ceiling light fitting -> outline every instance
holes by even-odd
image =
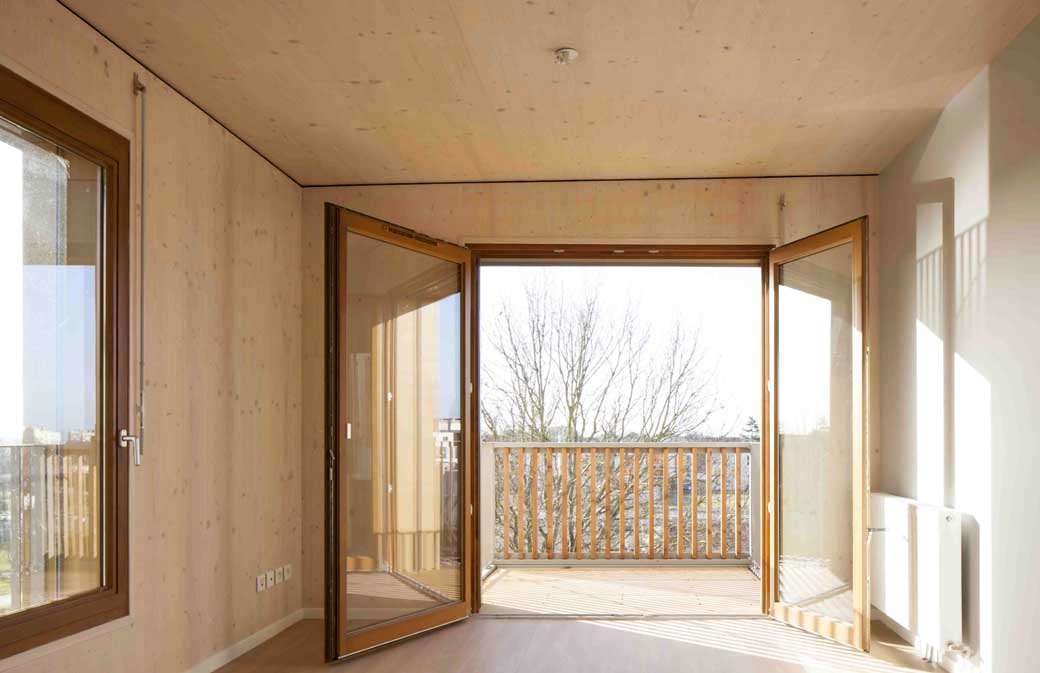
[[[562,47],[555,50],[554,54],[556,63],[562,65],[566,65],[578,59],[579,53],[576,49],[569,47]]]

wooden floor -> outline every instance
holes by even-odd
[[[483,583],[481,614],[532,614],[622,616],[664,615],[757,615],[761,613],[761,587],[759,579],[744,566],[699,566],[641,567],[499,567]]]
[[[902,671],[935,671],[912,656],[884,627],[874,626],[879,638],[872,647],[872,656],[766,618],[645,620],[509,619],[478,616],[330,667],[322,661],[323,621],[304,620],[223,668],[217,673],[400,673],[587,673],[670,671],[726,673],[896,673]]]

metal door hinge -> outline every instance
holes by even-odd
[[[119,443],[122,448],[132,448],[134,462],[135,466],[140,466],[142,461],[142,452],[140,440],[138,436],[129,434],[126,429],[121,429],[119,435]]]
[[[345,424],[345,436],[347,440],[350,440],[352,436],[352,429],[351,422],[350,424],[349,422]]]

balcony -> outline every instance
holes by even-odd
[[[96,589],[101,583],[101,552],[104,541],[100,531],[98,505],[101,480],[97,449],[91,437],[79,437],[68,443],[0,445],[0,614],[8,614]]]
[[[757,614],[760,610],[760,586],[757,574],[758,443],[746,442],[590,443],[486,442],[482,445],[482,483],[492,485],[482,491],[481,549],[486,576],[483,611],[501,614],[532,613],[573,614]]]

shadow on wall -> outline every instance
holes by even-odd
[[[1040,620],[1040,579],[1034,571],[1040,564],[1037,514],[1040,510],[1040,455],[1035,422],[1040,391],[1040,323],[1037,306],[1040,276],[1040,22],[1036,20],[985,70],[952,100],[931,128],[902,153],[881,175],[882,226],[880,260],[882,347],[881,380],[882,490],[962,512],[963,632],[974,666],[983,671],[1025,671],[1034,667],[1035,629]]]
[[[993,440],[991,436],[991,384],[979,369],[985,363],[972,346],[979,336],[970,331],[984,329],[987,213],[978,198],[989,190],[978,185],[966,188],[952,177],[913,183],[907,203],[906,222],[913,222],[915,265],[912,391],[914,492],[905,494],[923,503],[957,509],[962,513],[962,635],[976,666],[984,669],[990,638],[982,629],[982,614],[990,615],[992,544],[990,525],[980,526],[980,521],[991,522],[992,490],[990,481]],[[967,197],[964,209],[972,219],[965,224],[965,213],[957,212],[958,192]],[[988,148],[975,146],[968,154],[981,161],[988,155]],[[967,179],[986,179],[984,171]],[[928,166],[927,157],[922,157],[919,166]]]

